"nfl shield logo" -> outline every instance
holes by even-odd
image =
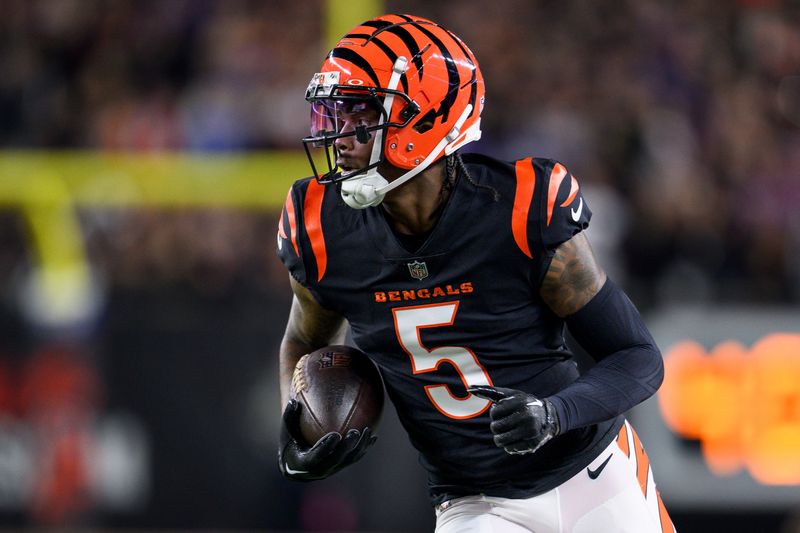
[[[321,354],[318,364],[320,369],[339,367],[346,367],[350,365],[351,361],[351,356],[347,354],[332,351]]]
[[[415,261],[407,264],[411,277],[418,280],[421,280],[428,277],[428,272],[427,267],[425,262]]]

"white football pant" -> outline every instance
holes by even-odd
[[[457,498],[439,505],[436,510],[436,533],[675,533],[675,529],[657,490],[648,458],[637,435],[626,420],[615,440],[585,468],[561,485],[543,494],[527,499],[514,499],[476,495]]]

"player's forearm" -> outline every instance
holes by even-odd
[[[617,352],[600,362],[577,380],[558,393],[548,398],[556,409],[558,414],[562,432],[611,419],[629,410],[654,394],[663,380],[663,364],[660,352],[655,347],[639,346]]]
[[[291,384],[294,369],[297,363],[302,356],[316,349],[308,344],[299,341],[287,335],[283,339],[280,347],[279,360],[280,393],[281,397],[281,411],[288,402],[290,398]]]
[[[279,368],[281,399],[282,406],[286,405],[290,398],[291,382],[295,366],[302,356],[326,345],[340,343],[344,341],[345,324],[343,320],[330,318],[326,320],[302,310],[301,305],[295,305],[292,309],[286,331],[281,343],[279,357]]]
[[[281,401],[282,407],[288,403],[290,396],[292,376],[297,363],[302,356],[324,346],[332,344],[340,344],[344,342],[344,336],[345,328],[341,326],[340,330],[330,337],[325,337],[314,340],[311,338],[302,339],[287,332],[281,343],[279,357],[279,368]]]
[[[309,291],[292,278],[290,278],[294,296],[285,333],[281,343],[279,358],[279,371],[282,407],[289,401],[293,371],[298,360],[304,355],[326,345],[343,342],[346,322],[341,316],[320,306]]]
[[[623,413],[654,394],[663,380],[663,359],[657,346],[635,307],[626,296],[612,281],[608,280],[596,297],[577,313],[567,319],[567,323],[574,337],[598,363],[591,369],[570,385],[550,398],[558,413],[563,431],[610,419]]]

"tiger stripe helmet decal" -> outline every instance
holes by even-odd
[[[384,110],[382,145],[382,158],[393,166],[403,169],[412,169],[426,161],[433,161],[480,137],[480,117],[484,101],[484,80],[474,54],[456,35],[432,21],[415,16],[391,14],[364,22],[346,34],[328,54],[319,72],[312,80],[305,98],[312,103],[323,99],[352,98],[372,98],[382,102],[392,94],[391,109]],[[330,145],[338,132],[325,131],[323,135],[313,135],[304,139],[307,149],[325,144]],[[325,78],[321,74],[337,72],[338,82],[322,89],[315,81]],[[342,179],[332,166],[327,174],[315,171],[322,183]],[[406,65],[394,87],[390,82],[399,58],[405,58]]]

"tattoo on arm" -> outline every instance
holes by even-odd
[[[321,306],[307,289],[292,279],[291,282],[294,295],[288,322],[280,348],[280,377],[282,405],[285,405],[289,398],[289,391],[294,368],[301,356],[326,345],[343,342],[346,328],[346,322],[342,316]]]
[[[540,294],[545,302],[559,317],[565,317],[578,311],[595,296],[605,283],[606,275],[599,266],[586,236],[582,232],[569,239],[558,247],[540,288]]]
[[[286,333],[296,342],[310,347],[314,349],[329,344],[344,333],[344,320],[342,316],[321,306],[307,289],[292,279],[292,286],[294,297]]]

